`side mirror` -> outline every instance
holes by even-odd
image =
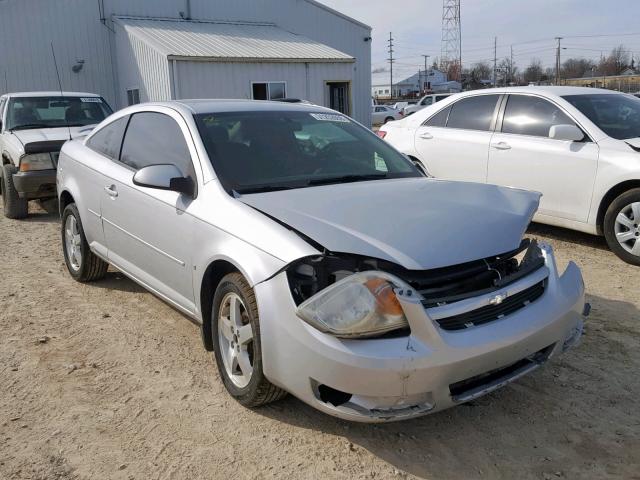
[[[574,125],[566,124],[562,124],[558,125],[554,125],[550,127],[549,138],[560,140],[573,141],[580,141],[584,139],[584,134],[581,129]]]
[[[173,164],[161,164],[157,165],[151,165],[142,168],[136,172],[133,178],[133,183],[136,185],[156,189],[173,191],[193,197],[195,192],[195,182],[189,177],[184,177],[181,171]]]

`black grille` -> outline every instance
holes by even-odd
[[[446,330],[459,330],[488,323],[497,320],[513,313],[539,298],[544,292],[544,280],[518,293],[506,298],[503,302],[497,305],[490,305],[468,312],[458,315],[437,320],[440,327]]]

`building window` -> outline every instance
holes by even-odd
[[[383,93],[388,94],[389,93],[389,89],[385,89],[385,92]]]
[[[274,100],[286,98],[286,82],[252,82],[252,98],[255,100]]]
[[[127,92],[127,98],[128,104],[129,106],[137,104],[141,103],[140,102],[140,100],[139,89],[137,88],[133,89],[128,89]]]

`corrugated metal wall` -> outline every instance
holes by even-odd
[[[119,106],[127,105],[127,89],[139,89],[141,102],[166,100],[172,98],[169,65],[166,57],[135,37],[129,34],[120,26],[115,24],[115,39],[118,79],[118,93],[117,102]]]
[[[100,21],[98,2],[89,0],[6,0],[0,2],[0,93],[11,91],[59,90],[51,50],[51,41],[54,45],[62,84],[64,90],[87,91],[101,94],[113,106],[115,98],[114,73],[112,67],[109,31]],[[81,71],[75,74],[72,69],[78,59],[86,61]]]
[[[121,98],[123,89],[114,79],[115,63],[115,41],[112,22],[108,21],[106,27],[100,23],[100,2],[103,1],[106,18],[112,15],[149,16],[179,18],[179,12],[186,10],[186,0],[0,0],[0,91],[56,89],[57,84],[50,53],[50,41],[55,43],[64,88],[93,91],[104,95],[110,103],[122,106],[121,102],[115,102],[116,97]],[[353,116],[367,124],[370,118],[371,60],[370,43],[363,40],[371,34],[368,29],[305,0],[191,0],[191,18],[222,20],[243,20],[272,22],[289,31],[301,34],[349,54],[357,59],[353,76]],[[85,59],[85,65],[80,73],[70,71],[77,59]],[[7,76],[6,89],[4,78],[6,71]]]
[[[206,62],[176,61],[176,94],[178,98],[240,98],[251,99],[252,89],[251,82],[274,81],[286,81],[287,97],[308,99],[314,103],[322,105],[326,102],[325,81],[353,81],[353,63],[309,63],[261,63],[253,64]]]

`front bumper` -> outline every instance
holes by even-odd
[[[444,409],[486,394],[536,369],[544,362],[576,344],[582,331],[584,304],[584,286],[580,271],[575,264],[570,263],[563,275],[559,277],[550,247],[543,247],[548,275],[544,295],[512,314],[493,322],[458,331],[447,331],[440,328],[417,298],[404,296],[400,300],[411,327],[411,335],[395,338],[356,340],[340,339],[320,332],[297,317],[285,272],[255,287],[260,313],[264,373],[269,380],[315,408],[343,419],[366,422],[378,422],[411,418]],[[335,392],[348,394],[348,400],[336,399]]]
[[[56,169],[50,169],[46,170],[41,170],[13,173],[13,182],[20,198],[30,199],[28,200],[37,199],[52,198],[56,196]]]

